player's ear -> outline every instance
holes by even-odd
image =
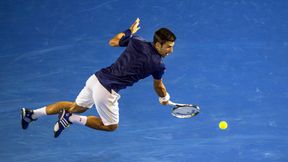
[[[162,47],[160,46],[162,46],[160,42],[156,42],[155,47],[158,49]]]

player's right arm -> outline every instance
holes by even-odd
[[[168,104],[169,100],[170,100],[170,96],[166,90],[166,88],[162,81],[162,79],[159,80],[155,79],[154,80],[154,89],[157,94],[159,97],[159,102],[164,105]]]
[[[138,17],[132,25],[131,25],[129,29],[123,32],[119,33],[112,38],[109,42],[109,45],[113,47],[126,46],[128,45],[129,41],[130,38],[132,34],[134,34],[140,29],[139,24],[140,24],[140,20]]]

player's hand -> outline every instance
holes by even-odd
[[[131,34],[133,34],[137,32],[140,28],[139,26],[140,22],[140,20],[138,17],[132,25],[131,25],[129,29],[131,30]]]
[[[168,105],[169,104],[169,100],[167,101],[162,101],[161,104],[164,105]]]

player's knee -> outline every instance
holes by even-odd
[[[115,124],[106,126],[107,127],[107,131],[114,131],[118,128],[118,124]]]
[[[81,113],[85,112],[88,108],[83,107],[78,105],[74,102],[75,103],[71,106],[73,107],[70,107],[69,112],[76,113]]]

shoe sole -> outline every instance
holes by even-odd
[[[24,119],[24,118],[26,115],[25,108],[22,108],[21,111],[20,115],[21,113],[21,123],[22,129],[27,129],[28,128],[28,124],[27,123]]]

